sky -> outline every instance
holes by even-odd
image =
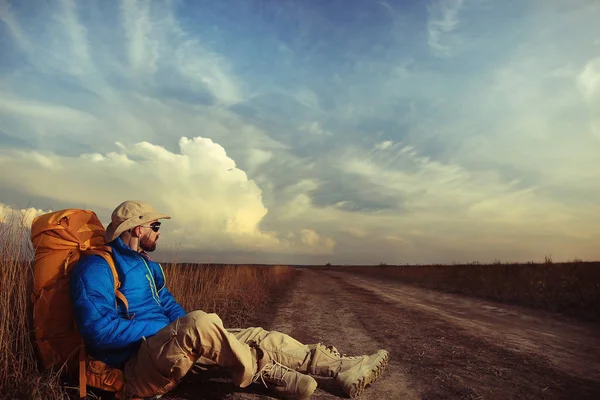
[[[403,264],[540,261],[549,256],[555,261],[600,260],[600,0],[410,0],[382,1],[357,0],[99,1],[0,1],[0,221],[7,223],[16,215],[25,215],[26,224],[41,213],[66,208],[93,209],[106,226],[113,209],[124,200],[143,200],[173,217],[163,222],[157,259],[209,263],[320,264]]]

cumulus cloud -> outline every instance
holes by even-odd
[[[318,233],[313,230],[303,229],[301,232],[301,242],[310,247],[320,247],[331,251],[336,243],[330,238],[322,238]]]
[[[33,207],[18,209],[6,204],[0,203],[0,224],[10,224],[14,223],[27,228],[31,227],[33,220],[37,217],[41,215],[52,211],[53,210],[47,210],[37,209]]]
[[[0,187],[18,189],[26,196],[52,198],[56,204],[73,204],[97,210],[106,220],[112,207],[127,199],[145,199],[174,218],[166,224],[165,244],[181,249],[218,250],[261,250],[275,252],[322,253],[332,251],[333,241],[309,229],[302,230],[299,240],[290,240],[289,236],[261,230],[260,223],[269,210],[263,205],[261,189],[236,164],[226,153],[224,148],[210,139],[200,137],[190,138],[182,137],[179,142],[179,152],[173,152],[148,142],[141,142],[130,147],[118,144],[119,152],[83,154],[77,157],[68,157],[31,151],[22,151],[0,157],[1,170],[13,171],[0,177]]]

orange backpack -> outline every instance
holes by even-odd
[[[69,280],[72,269],[82,255],[97,254],[105,259],[112,270],[117,298],[127,306],[127,300],[119,290],[120,284],[110,249],[104,242],[105,229],[94,212],[80,209],[67,209],[41,215],[33,220],[31,236],[35,251],[33,291],[32,296],[35,341],[45,368],[63,368],[71,378],[79,377],[80,397],[86,397],[86,385],[113,392],[121,397],[125,381],[123,371],[109,366],[88,356],[82,339],[77,330],[69,290]]]

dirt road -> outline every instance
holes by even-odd
[[[295,285],[271,315],[266,315],[257,322],[266,328],[285,332],[306,343],[321,342],[334,345],[346,354],[365,354],[382,347],[390,351],[390,362],[382,377],[362,395],[362,399],[600,399],[600,327],[528,309],[417,288],[383,280],[342,273],[303,270]],[[259,389],[239,391],[221,377],[205,376],[187,379],[177,391],[177,398],[232,399],[270,399]],[[338,399],[343,396],[331,379],[318,379],[319,387],[313,396],[314,400]]]

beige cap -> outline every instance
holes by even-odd
[[[107,227],[105,237],[106,243],[112,242],[124,232],[135,227],[157,219],[170,219],[170,216],[159,212],[147,203],[140,201],[130,201],[132,200],[121,203],[113,212],[111,218],[111,222]]]

